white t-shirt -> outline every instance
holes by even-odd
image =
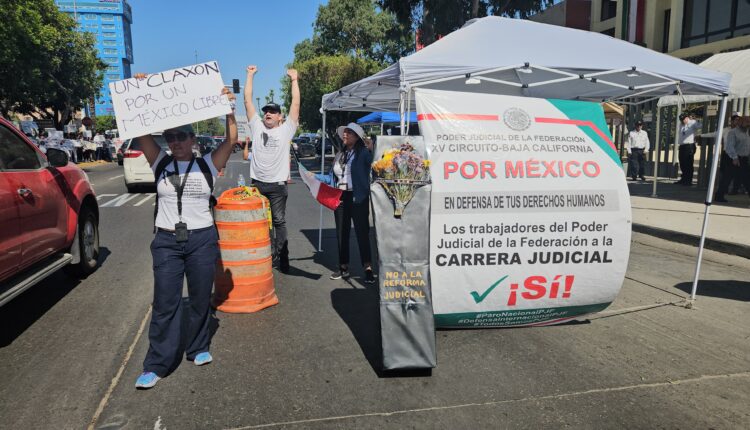
[[[259,181],[272,183],[277,182],[286,182],[290,175],[290,143],[296,132],[297,124],[289,119],[278,127],[270,129],[266,128],[260,117],[256,115],[249,122],[249,126],[252,137],[252,142],[250,166],[250,177]]]
[[[182,219],[187,225],[188,230],[198,229],[212,226],[214,221],[210,210],[209,203],[211,192],[208,184],[196,160],[193,164],[185,185],[182,197]],[[160,178],[156,178],[159,201],[158,206],[158,211],[155,222],[156,227],[173,230],[179,220],[177,204],[177,191],[171,180],[176,180],[174,172],[174,163],[169,163],[165,167]],[[212,154],[208,153],[203,158],[207,163],[215,182],[218,173],[212,161]],[[190,161],[178,161],[179,179],[181,184]],[[163,149],[151,167],[155,174],[155,168],[166,154]]]

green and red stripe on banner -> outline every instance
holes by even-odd
[[[617,165],[621,167],[621,162],[615,146],[609,133],[609,129],[605,121],[601,107],[595,103],[583,103],[579,101],[548,99],[550,103],[562,112],[568,118],[557,118],[535,117],[535,122],[539,123],[569,125],[577,126],[601,148]],[[447,120],[474,121],[500,121],[500,115],[484,114],[440,113],[425,113],[417,115],[418,121]],[[596,118],[593,122],[590,118]]]

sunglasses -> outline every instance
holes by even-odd
[[[176,141],[186,141],[189,136],[189,134],[181,131],[182,132],[172,133],[164,133],[163,136],[167,143],[172,143]]]

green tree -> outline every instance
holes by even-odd
[[[313,36],[300,42],[295,46],[293,63],[288,66],[299,70],[301,98],[300,125],[303,130],[318,130],[322,124],[319,112],[321,97],[325,94],[381,70],[389,63],[397,60],[411,51],[413,45],[410,27],[399,23],[394,14],[379,8],[373,0],[331,0],[325,5],[319,6],[313,29]],[[282,82],[282,98],[287,109],[290,103],[290,83],[288,77],[283,77]],[[332,124],[345,120],[353,115],[330,113]]]
[[[555,0],[378,0],[379,6],[395,15],[399,23],[413,29],[419,33],[420,42],[424,45],[428,45],[441,36],[445,35],[461,27],[469,19],[490,15],[523,18],[527,18],[553,4]]]
[[[359,58],[367,58],[382,62],[394,62],[404,54],[404,48],[410,49],[402,43],[409,40],[410,29],[400,25],[393,13],[380,10],[372,0],[330,0],[328,4],[319,6],[314,28],[314,34],[311,42],[317,53],[334,55],[339,54],[347,54]]]
[[[272,89],[270,89],[268,94],[265,97],[265,102],[266,104],[274,102],[274,95],[275,97],[274,90]]]
[[[53,0],[0,0],[0,8],[3,12],[3,22],[0,26],[0,82],[0,113],[6,116],[12,111],[53,120],[56,129],[70,121],[75,110],[82,108],[86,100],[98,94],[106,64],[97,58],[94,35],[77,33],[73,19],[58,10]]]
[[[322,124],[319,110],[322,96],[348,84],[368,76],[382,69],[383,65],[375,60],[351,57],[346,55],[322,55],[293,65],[299,73],[301,105],[300,110],[300,125],[303,130],[319,130]],[[347,122],[357,115],[341,112],[334,113],[330,111],[328,125],[332,126]],[[284,103],[289,107],[290,101],[290,82],[288,77],[282,82]]]
[[[193,127],[197,134],[215,136],[221,136],[225,135],[225,126],[223,122],[218,118],[212,118],[205,120],[203,120],[193,124]]]
[[[116,121],[115,117],[111,115],[97,115],[94,119],[94,128],[96,132],[103,134],[106,130],[117,129]]]

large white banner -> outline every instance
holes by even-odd
[[[623,282],[629,255],[631,228],[631,214],[629,194],[618,155],[612,142],[600,105],[593,103],[417,89],[416,97],[419,126],[430,153],[433,188],[432,192],[430,242],[430,266],[435,318],[438,327],[482,327],[554,324],[604,309],[614,300]]]
[[[228,114],[232,111],[227,97],[220,93],[224,87],[217,61],[212,61],[152,74],[141,80],[131,78],[110,83],[109,88],[115,113],[120,138],[125,139],[140,136],[191,123]]]

